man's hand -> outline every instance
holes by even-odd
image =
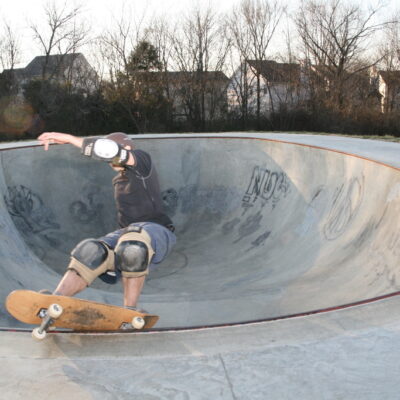
[[[52,143],[61,144],[71,144],[77,147],[81,147],[83,142],[83,139],[69,134],[56,132],[45,132],[38,137],[38,139],[44,147],[46,151],[49,149],[49,145]]]

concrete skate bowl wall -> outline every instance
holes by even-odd
[[[396,221],[400,211],[400,174],[397,169],[357,157],[320,148],[261,139],[217,137],[157,137],[135,139],[137,147],[150,152],[158,169],[165,208],[177,227],[178,244],[168,259],[149,275],[139,306],[162,316],[158,328],[178,328],[240,323],[249,321],[270,319],[335,307],[393,294],[400,290],[399,251],[400,235]],[[2,302],[12,289],[53,289],[65,270],[71,249],[83,238],[102,236],[116,228],[111,179],[114,173],[107,164],[85,158],[73,146],[52,146],[47,153],[40,146],[18,147],[1,151],[0,198],[2,209],[0,216],[0,294]],[[109,286],[99,282],[83,293],[81,297],[121,305],[122,298],[120,285]],[[1,327],[21,327],[1,308]]]

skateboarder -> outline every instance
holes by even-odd
[[[156,171],[149,154],[141,150],[135,149],[134,143],[126,134],[119,132],[112,133],[105,137],[81,138],[70,134],[54,132],[44,132],[38,138],[47,152],[50,143],[70,144],[80,148],[83,155],[108,163],[118,174],[113,178],[114,194],[116,204],[119,229],[96,239],[86,239],[79,243],[71,252],[71,259],[66,272],[53,294],[73,296],[87,287],[98,277],[107,283],[114,284],[121,274],[124,291],[124,307],[136,307],[150,265],[160,264],[167,257],[176,241],[173,223],[162,210],[162,200]]]

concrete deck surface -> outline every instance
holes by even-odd
[[[400,290],[397,222],[400,204],[399,144],[331,136],[276,134],[233,134],[135,136],[138,147],[150,151],[158,167],[166,210],[177,225],[178,245],[168,261],[151,274],[141,299],[143,307],[161,315],[159,327],[169,331],[133,334],[83,335],[65,333],[52,335],[42,343],[33,342],[29,332],[12,332],[22,327],[1,308],[0,381],[1,395],[8,399],[37,398],[130,399],[136,396],[145,399],[355,399],[397,399],[399,390],[400,299],[395,294]],[[0,234],[0,296],[4,300],[8,292],[17,288],[53,288],[63,271],[70,250],[79,239],[99,236],[113,229],[115,214],[109,182],[113,173],[106,165],[82,158],[77,150],[66,146],[53,146],[47,154],[33,143],[1,150],[0,189],[1,193]],[[121,300],[120,288],[99,285],[86,291],[84,297],[118,304]],[[282,317],[372,300],[378,297],[383,299],[351,307],[287,319]],[[175,330],[179,328],[268,320],[272,321],[205,329]]]

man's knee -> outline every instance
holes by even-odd
[[[76,271],[87,283],[89,285],[99,276],[109,271],[114,269],[115,256],[113,251],[109,249],[107,245],[100,241],[95,239],[86,239],[78,244],[71,253],[71,260],[68,268]]]
[[[123,277],[132,278],[143,276],[148,274],[148,267],[154,254],[154,251],[151,245],[151,240],[147,232],[140,228],[131,228],[131,230],[121,236],[115,249],[116,262],[116,267],[120,270]]]

